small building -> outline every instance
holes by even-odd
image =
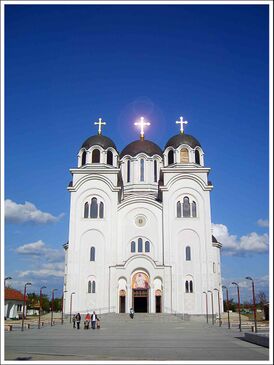
[[[18,319],[23,316],[22,315],[24,300],[24,296],[20,291],[10,288],[5,287],[5,319]]]

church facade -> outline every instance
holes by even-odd
[[[211,225],[210,194],[213,187],[208,177],[211,168],[205,167],[204,152],[199,141],[192,136],[184,133],[183,126],[185,122],[181,116],[179,133],[168,140],[163,150],[156,144],[144,138],[144,128],[147,124],[141,118],[141,132],[140,139],[130,143],[119,153],[113,141],[101,133],[102,122],[100,118],[98,135],[92,136],[85,141],[78,152],[78,166],[70,169],[72,180],[68,188],[71,197],[70,208],[69,241],[65,246],[64,309],[66,313],[85,312],[95,310],[100,313],[109,312],[128,313],[131,307],[137,312],[160,313],[187,313],[193,315],[211,313],[212,298],[214,302],[214,312],[218,313],[218,299],[222,297],[221,282],[220,253],[221,245],[212,234]]]

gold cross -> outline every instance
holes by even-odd
[[[180,133],[183,134],[184,132],[184,126],[182,125],[187,124],[189,123],[187,121],[183,121],[183,117],[181,115],[180,120],[181,121],[176,121],[176,124],[180,124]]]
[[[142,120],[139,122],[135,122],[134,125],[139,126],[140,126],[140,139],[143,140],[144,140],[144,128],[145,126],[149,126],[150,124],[149,122],[145,122],[144,119],[144,117],[139,118]]]
[[[101,127],[102,125],[106,125],[106,122],[103,122],[101,117],[100,119],[99,117],[99,121],[94,123],[96,125],[98,125],[98,135],[101,135],[102,133],[102,131]]]

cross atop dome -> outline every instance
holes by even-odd
[[[149,122],[145,122],[144,119],[144,117],[141,117],[140,120],[140,122],[135,122],[134,125],[139,126],[140,126],[140,139],[143,140],[144,140],[144,128],[145,126],[149,126],[150,124]]]
[[[104,125],[106,125],[106,122],[104,122],[103,123],[102,118],[99,118],[98,122],[93,123],[96,125],[98,125],[98,135],[101,135],[102,134],[102,130],[101,126]]]
[[[176,121],[176,124],[180,124],[180,133],[183,134],[184,132],[184,124],[188,124],[188,121],[183,121],[183,117],[181,115],[180,120],[181,121]]]

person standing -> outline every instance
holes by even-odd
[[[74,313],[72,320],[73,324],[73,328],[76,328],[76,317]]]
[[[76,316],[77,328],[78,329],[80,329],[81,316],[79,312],[78,312]]]
[[[98,318],[94,310],[93,313],[91,317],[92,329],[95,329],[96,327],[96,322]]]
[[[134,317],[134,313],[135,313],[133,309],[134,308],[130,308],[130,316],[132,320]]]
[[[85,319],[85,328],[88,329],[89,329],[90,321],[91,321],[91,317],[89,313],[87,313]]]

